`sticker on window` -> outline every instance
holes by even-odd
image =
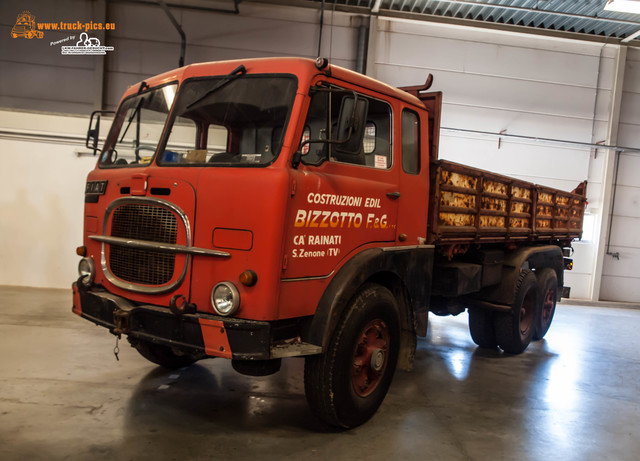
[[[241,160],[242,162],[251,163],[255,163],[260,162],[261,156],[260,154],[241,154]]]
[[[388,168],[387,163],[387,157],[382,155],[374,155],[374,167],[377,169],[386,169]]]

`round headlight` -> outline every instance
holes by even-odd
[[[78,267],[78,271],[82,284],[86,286],[90,286],[93,282],[95,275],[95,265],[92,259],[87,257],[80,260]]]
[[[211,301],[215,311],[220,315],[225,316],[233,315],[238,309],[240,304],[240,295],[234,284],[230,282],[220,282],[213,288],[211,296]]]

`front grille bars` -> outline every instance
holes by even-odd
[[[170,291],[184,281],[192,255],[199,255],[228,258],[231,254],[221,251],[195,247],[191,246],[192,238],[191,226],[187,216],[180,208],[170,202],[154,198],[138,197],[124,197],[113,201],[105,211],[103,230],[103,235],[89,235],[91,239],[102,243],[101,254],[101,267],[105,276],[109,282],[120,288],[130,291],[148,294],[162,294]],[[134,204],[161,207],[171,210],[181,220],[184,227],[186,238],[186,245],[120,237],[106,235],[109,218],[115,209],[128,204]],[[135,283],[123,280],[115,276],[110,270],[106,255],[106,244],[132,249],[179,254],[186,254],[186,259],[180,275],[173,282],[155,286]]]

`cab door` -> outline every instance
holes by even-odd
[[[342,259],[370,246],[391,246],[396,239],[399,189],[398,184],[398,169],[393,160],[393,112],[390,104],[375,95],[338,86],[326,85],[312,92],[301,141],[302,160],[298,168],[291,170],[291,195],[286,226],[284,279],[328,276]],[[354,98],[367,107],[363,119],[356,122],[364,124],[362,136],[357,141],[357,148],[347,152],[340,148],[341,123],[344,119],[344,110],[351,110],[347,98]]]
[[[398,166],[400,178],[399,185],[400,198],[398,200],[399,209],[398,228],[399,245],[414,245],[426,243],[429,199],[429,145],[428,120],[426,111],[405,107],[398,115],[397,125],[398,141],[396,148],[398,160]]]

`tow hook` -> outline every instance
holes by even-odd
[[[114,334],[119,336],[123,334],[128,334],[130,327],[129,321],[131,312],[126,310],[116,309],[113,313],[115,327],[113,331]]]
[[[171,299],[169,303],[169,309],[174,315],[179,316],[185,314],[196,313],[196,306],[187,302],[185,295],[174,295]]]

